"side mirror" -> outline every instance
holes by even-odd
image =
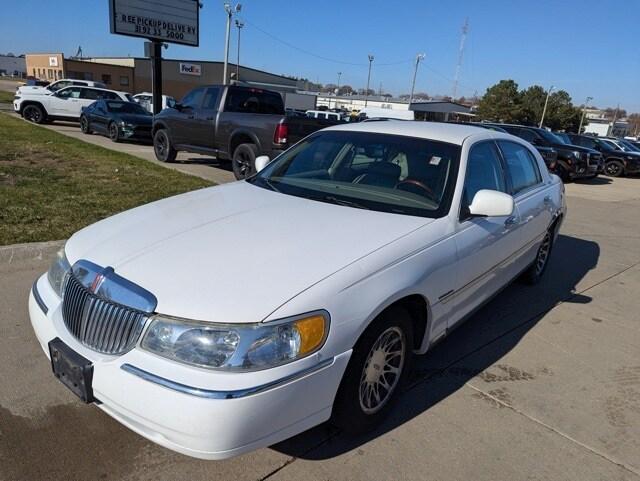
[[[262,170],[267,166],[270,161],[269,157],[265,155],[262,155],[255,158],[255,164],[256,172],[260,172]]]
[[[469,211],[472,216],[494,217],[503,216],[508,216],[512,215],[514,208],[514,202],[513,197],[505,193],[493,190],[484,189],[478,191],[475,195],[469,208]]]

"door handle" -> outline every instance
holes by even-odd
[[[514,216],[510,216],[505,220],[504,225],[507,227],[513,226],[517,224],[518,222],[516,217]]]

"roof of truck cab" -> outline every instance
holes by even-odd
[[[461,145],[467,137],[480,134],[485,134],[491,138],[493,133],[497,137],[511,137],[511,136],[479,127],[466,124],[461,124],[421,121],[401,121],[389,120],[387,121],[349,123],[330,127],[322,130],[342,131],[365,132],[398,135],[430,139],[445,142]]]

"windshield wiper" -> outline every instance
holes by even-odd
[[[328,202],[333,203],[339,205],[357,208],[362,209],[369,210],[371,209],[367,206],[353,201],[341,199],[331,195],[327,195],[317,199],[319,200]]]

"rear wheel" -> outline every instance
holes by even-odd
[[[534,261],[528,269],[523,274],[522,278],[527,284],[534,285],[539,283],[547,267],[553,244],[554,234],[555,234],[553,226],[547,232],[541,243]]]
[[[116,123],[115,122],[111,122],[108,127],[108,131],[109,137],[113,142],[120,142],[121,138],[119,129]]]
[[[80,118],[80,125],[81,131],[85,134],[91,134],[92,132],[90,128],[90,126],[88,118],[84,115],[83,114]]]
[[[22,112],[23,118],[28,121],[38,124],[42,124],[46,119],[46,114],[43,108],[39,105],[35,104],[25,106]]]
[[[613,160],[607,162],[605,166],[604,171],[608,176],[615,177],[621,177],[624,173],[624,167],[623,163],[617,160]]]
[[[154,136],[154,152],[157,159],[162,162],[171,162],[175,161],[177,155],[177,151],[172,147],[168,133],[165,129],[159,129]]]
[[[374,320],[357,342],[337,393],[332,416],[333,422],[348,432],[355,434],[365,432],[374,428],[389,414],[409,373],[413,346],[413,330],[410,314],[402,307],[391,307]]]
[[[233,171],[236,179],[240,180],[249,177],[255,173],[255,161],[258,150],[256,144],[246,143],[238,145],[233,154],[232,163]]]

